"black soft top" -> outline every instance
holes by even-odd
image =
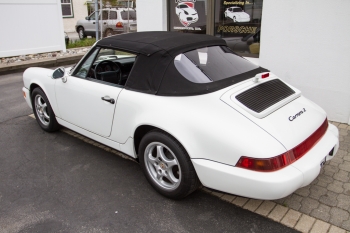
[[[122,34],[106,38],[97,42],[97,45],[122,49],[126,49],[130,51],[148,56],[160,51],[165,51],[175,56],[184,51],[188,51],[196,48],[209,46],[216,45],[226,45],[226,42],[222,39],[207,35],[200,34],[184,33],[173,32],[159,31],[154,32],[142,32]]]
[[[152,94],[166,96],[186,96],[204,94],[216,91],[244,80],[255,76],[255,74],[268,71],[260,68],[219,81],[207,83],[194,83],[188,80],[179,73],[174,64],[174,58],[180,54],[194,49],[212,46],[227,46],[225,40],[212,36],[199,34],[159,31],[154,32],[140,32],[117,35],[102,39],[95,44],[98,46],[108,48],[113,48],[132,52],[138,54],[137,58],[131,71],[125,87],[127,89]]]

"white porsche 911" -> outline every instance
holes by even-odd
[[[170,32],[139,32],[113,36],[98,41],[84,57],[73,68],[63,69],[28,68],[23,75],[24,84],[23,93],[26,101],[33,110],[38,123],[43,130],[51,132],[63,126],[122,152],[138,160],[150,184],[160,193],[171,198],[183,198],[195,190],[201,185],[228,193],[259,199],[278,199],[286,196],[298,189],[311,183],[318,175],[323,164],[334,157],[339,147],[338,129],[327,121],[326,113],[314,103],[302,96],[300,91],[281,80],[277,76],[237,55],[228,48],[224,40],[212,36]]]
[[[224,13],[225,18],[230,18],[234,21],[232,22],[249,22],[250,20],[250,15],[246,13],[241,9],[243,8],[237,7],[228,7]]]

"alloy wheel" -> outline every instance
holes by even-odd
[[[146,147],[144,156],[144,160],[146,167],[147,171],[151,177],[156,183],[160,187],[167,190],[174,190],[180,185],[181,177],[181,170],[180,165],[176,156],[168,147],[163,144],[159,142],[152,142]]]

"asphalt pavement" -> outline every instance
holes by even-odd
[[[36,232],[191,232],[296,232],[296,231],[271,220],[226,202],[206,192],[199,190],[182,200],[176,201],[168,199],[158,194],[147,182],[138,164],[132,161],[124,159],[63,132],[47,133],[40,129],[36,121],[27,116],[32,113],[22,97],[22,73],[15,73],[0,76],[0,232],[19,232],[23,233]]]

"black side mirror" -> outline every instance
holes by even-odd
[[[86,20],[90,20],[90,19],[87,15],[85,18]]]
[[[56,68],[53,73],[52,78],[55,79],[56,79],[64,77],[65,73],[65,68],[63,67],[58,67],[60,68]]]

